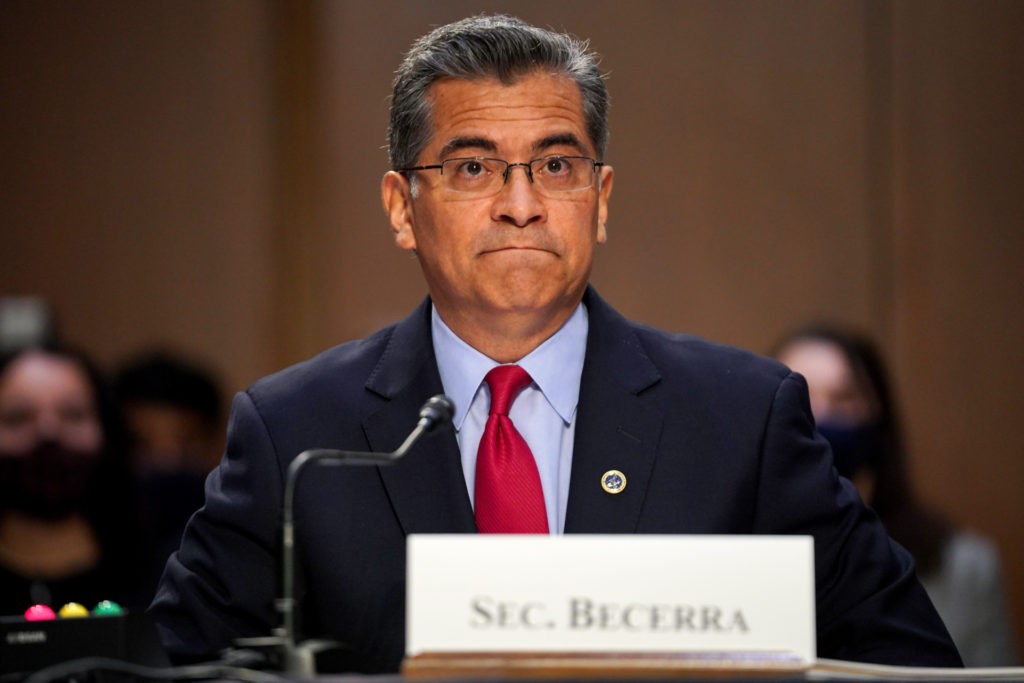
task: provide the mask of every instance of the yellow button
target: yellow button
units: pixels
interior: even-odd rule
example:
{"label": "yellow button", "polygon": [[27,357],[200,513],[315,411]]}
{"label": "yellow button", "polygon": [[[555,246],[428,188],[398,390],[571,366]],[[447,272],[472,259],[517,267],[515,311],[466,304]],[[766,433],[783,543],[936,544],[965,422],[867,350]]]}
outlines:
{"label": "yellow button", "polygon": [[87,617],[89,614],[88,610],[82,605],[78,603],[71,602],[64,605],[59,611],[59,616],[63,618],[70,618]]}

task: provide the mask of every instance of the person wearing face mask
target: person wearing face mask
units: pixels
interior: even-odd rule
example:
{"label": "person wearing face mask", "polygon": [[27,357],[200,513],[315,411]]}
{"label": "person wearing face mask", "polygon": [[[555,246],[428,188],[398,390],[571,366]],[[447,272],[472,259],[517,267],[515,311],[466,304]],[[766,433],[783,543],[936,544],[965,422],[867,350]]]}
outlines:
{"label": "person wearing face mask", "polygon": [[169,555],[178,547],[185,526],[194,511],[202,507],[204,484],[207,474],[216,465],[223,447],[222,393],[212,372],[179,354],[160,351],[140,355],[122,367],[115,376],[113,388],[124,417],[129,439],[129,455],[140,503],[140,518],[153,552],[148,562],[149,584],[154,591]]}
{"label": "person wearing face mask", "polygon": [[834,326],[816,325],[803,328],[785,337],[776,347],[775,356],[806,379],[817,429],[832,446],[836,470],[855,484],[863,499],[876,511],[892,537],[915,556],[920,579],[944,621],[967,666],[1014,666],[1017,662],[997,548],[991,540],[960,527],[919,500],[911,484],[897,411],[884,363],[873,343],[865,337]]}
{"label": "person wearing face mask", "polygon": [[0,357],[0,615],[18,615],[31,605],[41,603],[56,609],[71,601],[90,608],[102,600],[112,600],[128,608],[141,606],[147,597],[136,588],[137,561],[140,540],[132,531],[136,516],[122,430],[100,375],[82,354],[54,345],[13,350]]}

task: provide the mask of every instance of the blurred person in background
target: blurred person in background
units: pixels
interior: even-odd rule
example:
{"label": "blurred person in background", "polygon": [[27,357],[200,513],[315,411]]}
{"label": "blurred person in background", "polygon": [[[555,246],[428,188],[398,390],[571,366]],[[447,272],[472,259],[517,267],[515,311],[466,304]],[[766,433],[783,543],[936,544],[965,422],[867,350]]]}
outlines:
{"label": "blurred person in background", "polygon": [[97,370],[84,355],[53,343],[8,351],[0,357],[0,615],[17,615],[33,604],[46,604],[56,610],[70,601],[91,608],[101,600],[113,600],[128,608],[143,606],[149,596],[138,586],[138,548],[143,539],[136,535],[134,497],[118,413]]}
{"label": "blurred person in background", "polygon": [[219,460],[223,447],[223,411],[221,391],[211,372],[178,354],[158,351],[144,354],[126,364],[116,375],[115,392],[125,418],[129,441],[129,452],[141,506],[141,521],[153,553],[147,564],[147,583],[154,589],[168,556],[178,547],[185,526],[191,514],[202,506],[205,477]]}
{"label": "blurred person in background", "polygon": [[1008,666],[1017,664],[999,557],[995,545],[986,537],[959,527],[920,501],[911,483],[897,407],[883,360],[870,339],[837,327],[816,324],[791,333],[777,345],[775,356],[808,381],[812,412],[819,431],[831,443],[837,472],[853,481],[865,501],[877,512],[892,537],[915,556],[919,577],[950,632],[967,667]]}

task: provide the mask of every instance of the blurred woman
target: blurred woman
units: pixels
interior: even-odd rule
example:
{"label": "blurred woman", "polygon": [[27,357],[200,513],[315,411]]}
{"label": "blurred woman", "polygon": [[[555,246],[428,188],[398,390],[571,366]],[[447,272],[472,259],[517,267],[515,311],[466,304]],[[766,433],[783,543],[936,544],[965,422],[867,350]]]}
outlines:
{"label": "blurred woman", "polygon": [[812,412],[820,433],[831,443],[837,471],[854,482],[863,498],[883,520],[891,536],[915,556],[920,578],[952,636],[967,667],[1016,665],[1016,660],[999,558],[994,544],[988,539],[954,525],[947,518],[924,505],[916,496],[910,478],[896,406],[882,359],[868,339],[837,328],[819,326],[802,329],[785,338],[778,346],[775,356],[808,381]]}
{"label": "blurred woman", "polygon": [[112,600],[128,607],[143,607],[148,598],[136,589],[138,537],[133,534],[136,517],[131,481],[119,419],[99,374],[83,355],[55,346],[17,350],[0,358],[0,615],[16,615],[34,604],[47,604],[55,610],[72,601],[91,608],[100,600]]}

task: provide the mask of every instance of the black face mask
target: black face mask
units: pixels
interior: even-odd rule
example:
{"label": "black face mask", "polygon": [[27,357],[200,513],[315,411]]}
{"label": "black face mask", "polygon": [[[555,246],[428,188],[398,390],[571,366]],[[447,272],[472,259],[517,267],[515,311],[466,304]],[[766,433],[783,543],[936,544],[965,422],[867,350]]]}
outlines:
{"label": "black face mask", "polygon": [[13,510],[38,518],[51,521],[64,519],[82,508],[96,473],[99,461],[98,453],[71,449],[56,441],[47,440],[39,443],[33,450],[26,454],[15,454],[0,451],[0,510]]}
{"label": "black face mask", "polygon": [[818,424],[818,431],[831,445],[836,469],[843,477],[852,478],[863,466],[875,463],[881,458],[882,439],[881,431],[874,422],[861,425],[846,425],[828,422]]}

